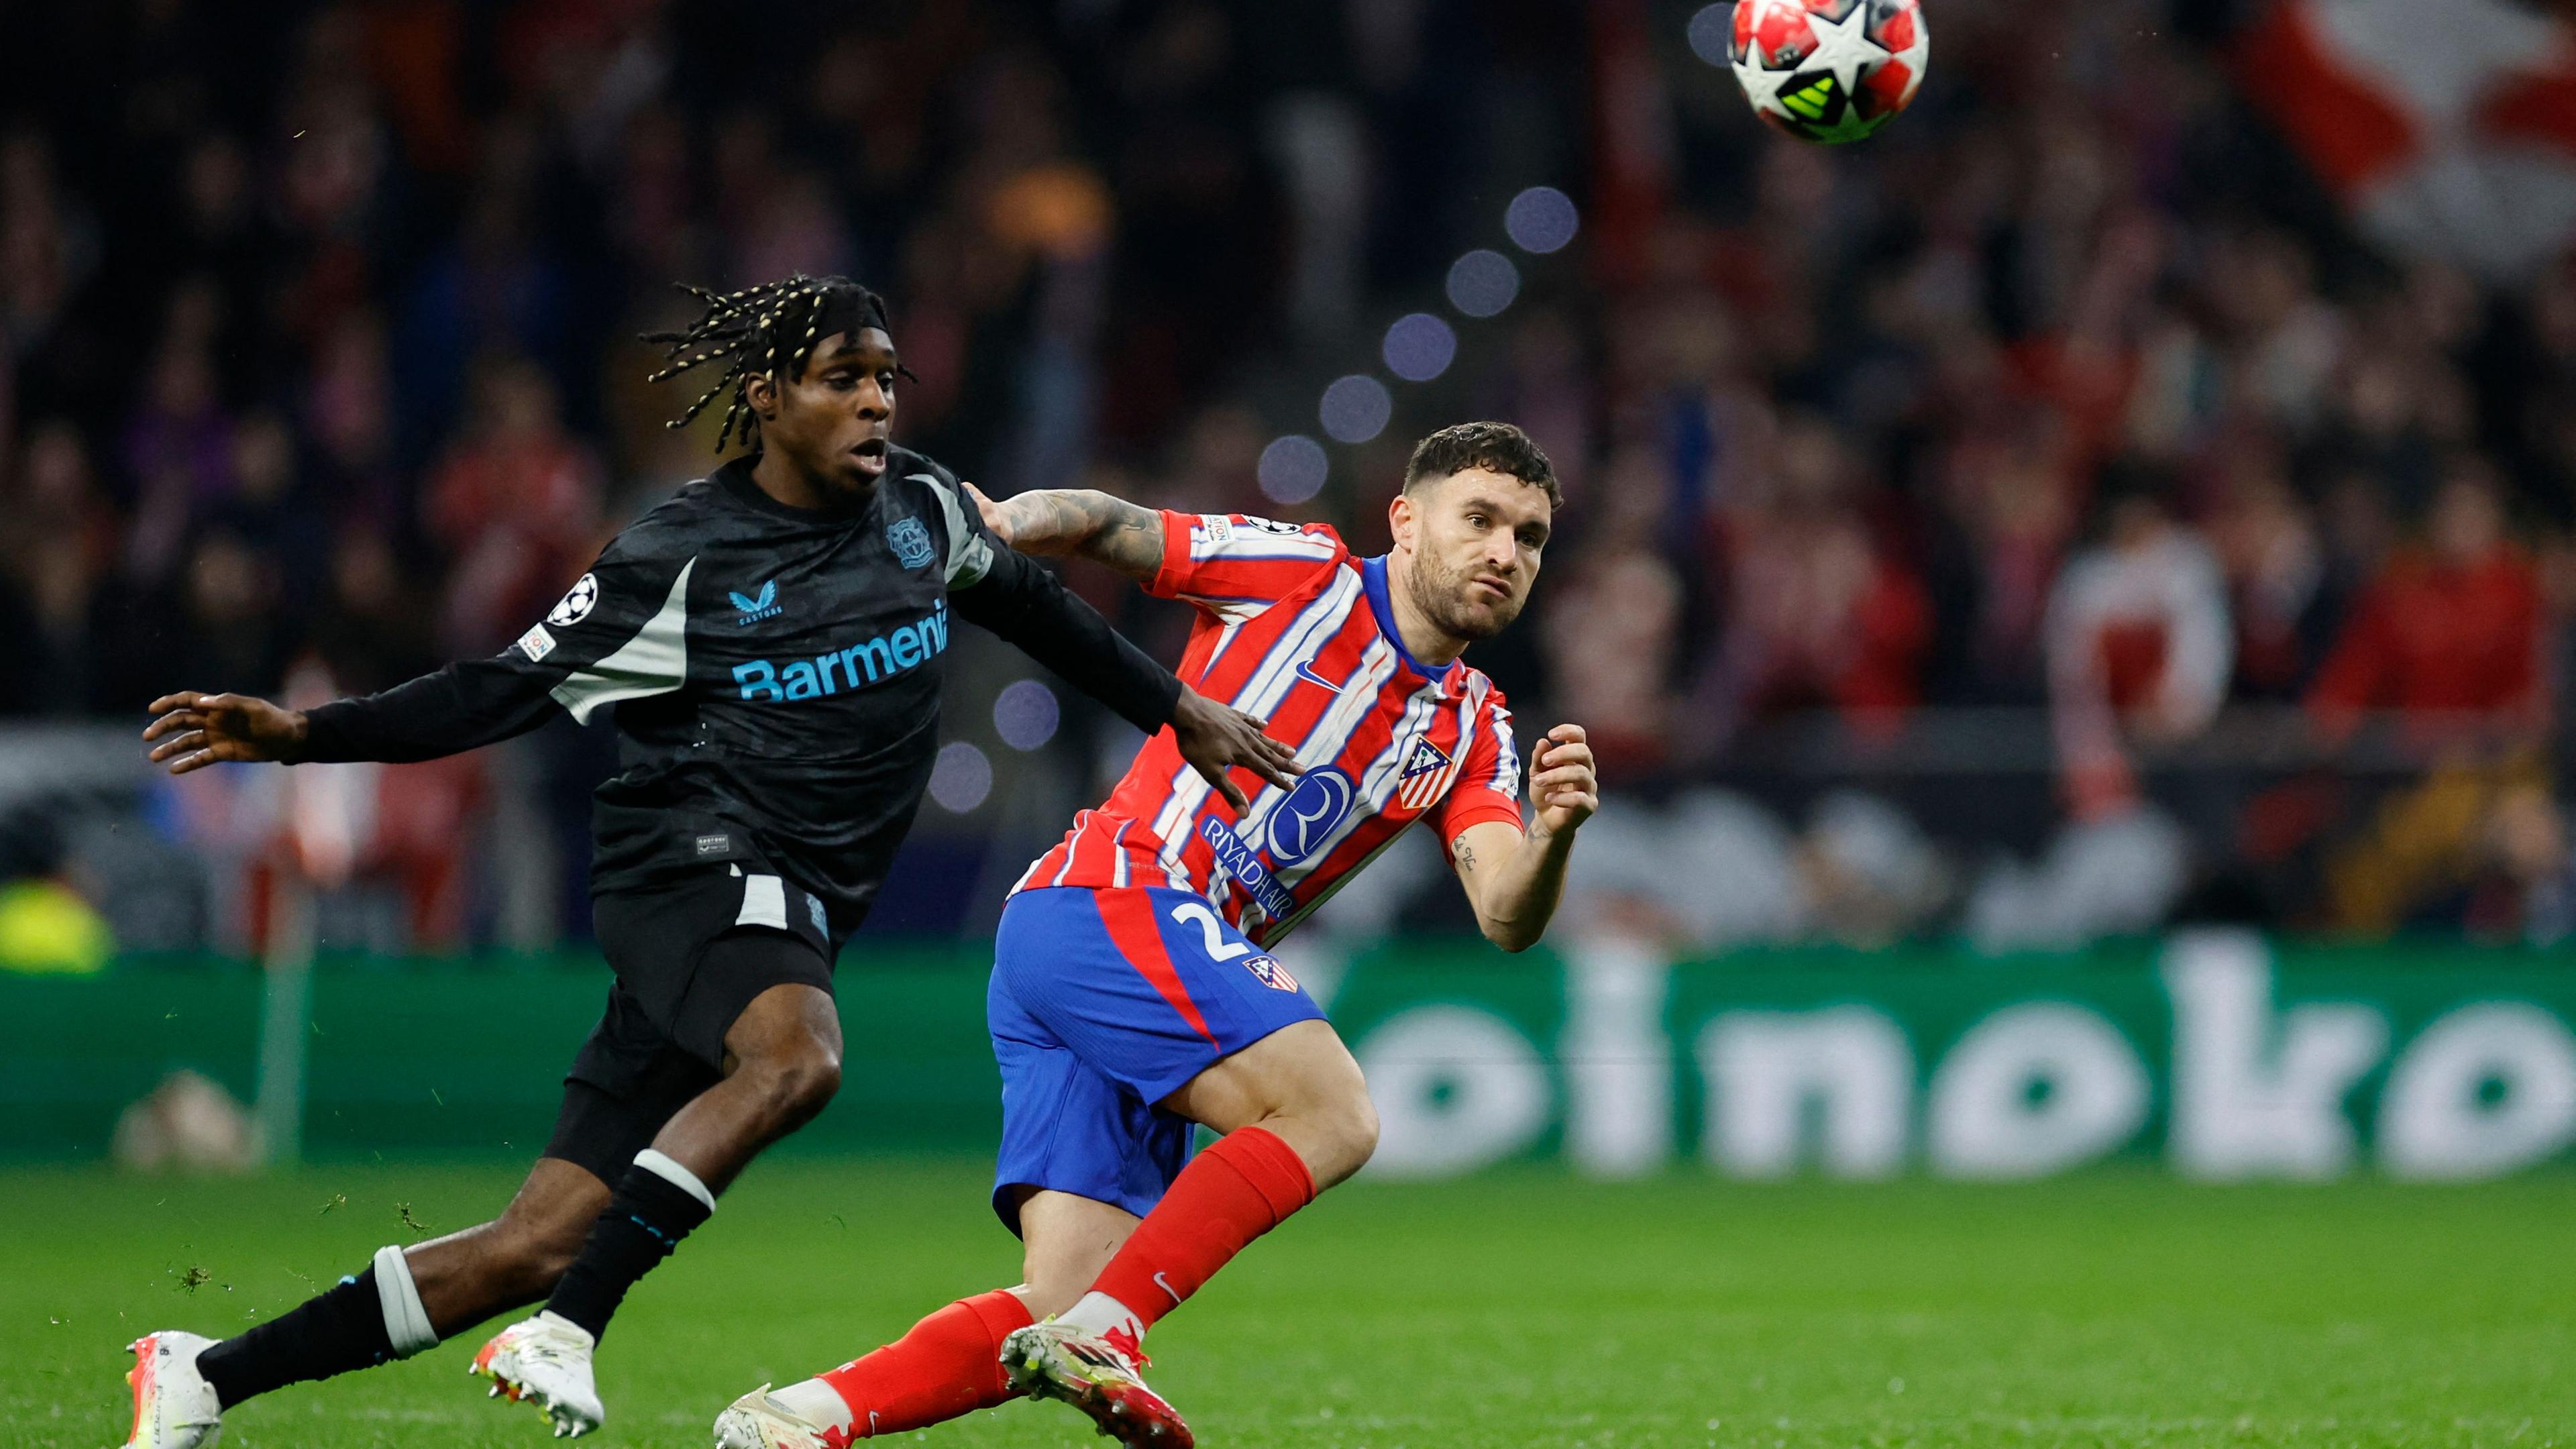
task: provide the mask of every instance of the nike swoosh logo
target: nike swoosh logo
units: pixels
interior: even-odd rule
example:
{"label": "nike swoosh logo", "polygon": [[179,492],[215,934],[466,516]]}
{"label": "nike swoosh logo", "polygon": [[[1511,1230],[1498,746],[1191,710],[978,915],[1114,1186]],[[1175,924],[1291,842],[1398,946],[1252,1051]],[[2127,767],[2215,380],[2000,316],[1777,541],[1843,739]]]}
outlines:
{"label": "nike swoosh logo", "polygon": [[1168,1282],[1162,1272],[1158,1272],[1153,1275],[1153,1281],[1168,1294],[1176,1305],[1183,1301],[1183,1297],[1174,1290]]}
{"label": "nike swoosh logo", "polygon": [[1338,694],[1341,690],[1341,685],[1312,672],[1311,661],[1300,661],[1295,668],[1295,672],[1299,677],[1316,684],[1330,691]]}

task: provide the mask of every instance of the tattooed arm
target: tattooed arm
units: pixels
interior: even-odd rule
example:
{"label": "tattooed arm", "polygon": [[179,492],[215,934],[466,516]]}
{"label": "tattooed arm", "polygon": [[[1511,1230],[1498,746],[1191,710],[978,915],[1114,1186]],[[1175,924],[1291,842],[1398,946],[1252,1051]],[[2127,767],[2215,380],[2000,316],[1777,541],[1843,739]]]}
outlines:
{"label": "tattooed arm", "polygon": [[1559,725],[1540,743],[1530,786],[1535,811],[1525,826],[1492,821],[1470,825],[1451,842],[1454,869],[1468,896],[1484,936],[1507,952],[1523,951],[1542,936],[1561,899],[1575,831],[1598,809],[1598,783],[1586,734],[1579,726]]}
{"label": "tattooed arm", "polygon": [[1032,490],[995,502],[968,484],[968,489],[979,505],[985,524],[1010,547],[1030,555],[1080,555],[1104,563],[1143,582],[1155,578],[1164,555],[1164,526],[1161,514],[1096,490]]}

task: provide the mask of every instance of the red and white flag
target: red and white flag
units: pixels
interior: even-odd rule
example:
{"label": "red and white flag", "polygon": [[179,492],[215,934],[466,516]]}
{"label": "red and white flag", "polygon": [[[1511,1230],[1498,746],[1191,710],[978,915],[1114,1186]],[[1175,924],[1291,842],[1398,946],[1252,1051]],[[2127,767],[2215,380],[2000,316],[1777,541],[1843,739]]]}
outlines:
{"label": "red and white flag", "polygon": [[2272,116],[2371,231],[2397,248],[2449,259],[2500,281],[2524,276],[2576,244],[2576,30],[2526,0],[2284,0],[2241,39],[2236,54],[2239,83]]}

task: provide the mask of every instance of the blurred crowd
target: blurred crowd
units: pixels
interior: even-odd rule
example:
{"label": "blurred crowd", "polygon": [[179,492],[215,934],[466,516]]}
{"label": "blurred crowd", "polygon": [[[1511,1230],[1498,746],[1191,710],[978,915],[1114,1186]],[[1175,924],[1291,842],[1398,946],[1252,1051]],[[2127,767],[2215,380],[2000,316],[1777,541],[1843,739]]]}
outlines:
{"label": "blurred crowd", "polygon": [[[139,723],[144,702],[174,686],[320,695],[376,688],[514,638],[621,523],[709,465],[711,428],[665,430],[687,396],[641,382],[682,280],[739,286],[796,271],[849,273],[886,292],[911,369],[897,432],[997,492],[1080,483],[1166,506],[1331,518],[1372,551],[1411,437],[1468,414],[1521,422],[1554,456],[1571,500],[1526,625],[1477,653],[1533,725],[1586,723],[1617,793],[1576,908],[1598,926],[1694,942],[1964,933],[1993,946],[2066,944],[2204,908],[2297,927],[2381,933],[2424,924],[2546,943],[2576,927],[2556,742],[2576,547],[2576,266],[2503,280],[2368,247],[2228,79],[2237,7],[2215,0],[1994,1],[1934,8],[1934,67],[1917,108],[1868,145],[1828,152],[1764,132],[1700,43],[1723,8],[1652,0],[1352,0],[1308,8],[1166,0],[724,6],[651,0],[361,0],[293,8],[122,0],[12,16],[0,139],[0,716]],[[355,867],[397,880],[403,941],[486,939],[496,910],[460,842],[507,809],[559,877],[524,933],[577,930],[582,793],[604,755],[564,725],[509,764],[386,772]],[[1336,374],[1375,371],[1386,324],[1416,310],[1455,323],[1456,364],[1395,388],[1384,431],[1335,448],[1321,494],[1263,487],[1265,445],[1318,428],[1315,397]],[[1504,206],[1538,184],[1575,197],[1582,231],[1561,253],[1512,249]],[[1497,313],[1443,306],[1452,262],[1488,246],[1516,258],[1517,291]],[[1078,569],[1085,592],[1165,651],[1187,622]],[[239,838],[223,807],[182,801],[159,817],[176,838]],[[1967,765],[1923,766],[1939,719],[1971,720]],[[1830,743],[1809,789],[1755,763]],[[1072,738],[1053,766],[1087,789],[1094,759]],[[1983,803],[2018,791],[2030,808],[1985,826]]]}

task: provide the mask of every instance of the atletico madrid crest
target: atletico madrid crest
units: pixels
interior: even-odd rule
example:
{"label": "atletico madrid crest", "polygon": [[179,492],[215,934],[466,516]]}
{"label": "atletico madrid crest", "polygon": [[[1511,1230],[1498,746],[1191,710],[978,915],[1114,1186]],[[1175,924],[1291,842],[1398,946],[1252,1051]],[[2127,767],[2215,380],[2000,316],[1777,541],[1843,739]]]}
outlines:
{"label": "atletico madrid crest", "polygon": [[1448,781],[1453,763],[1452,756],[1427,739],[1417,743],[1408,759],[1396,801],[1404,809],[1421,810],[1437,799]]}
{"label": "atletico madrid crest", "polygon": [[1300,989],[1299,983],[1273,955],[1257,954],[1245,959],[1244,964],[1266,987],[1285,992],[1294,992]]}

